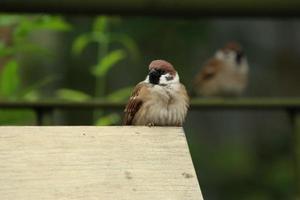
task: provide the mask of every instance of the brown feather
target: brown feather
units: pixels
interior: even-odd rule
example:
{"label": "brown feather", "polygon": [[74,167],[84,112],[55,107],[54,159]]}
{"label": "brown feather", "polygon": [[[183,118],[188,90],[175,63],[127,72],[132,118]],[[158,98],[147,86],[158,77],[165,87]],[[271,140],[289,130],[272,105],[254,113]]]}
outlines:
{"label": "brown feather", "polygon": [[168,62],[164,60],[155,60],[151,62],[149,66],[149,70],[154,69],[161,69],[169,73],[174,76],[175,76],[176,72],[176,71],[171,63]]}
{"label": "brown feather", "polygon": [[242,50],[242,48],[240,44],[236,42],[232,41],[233,42],[228,42],[221,50],[225,52],[232,51],[238,52]]}
{"label": "brown feather", "polygon": [[133,91],[133,92],[126,106],[124,111],[125,113],[123,124],[126,125],[131,125],[136,113],[138,112],[143,103],[143,99],[142,99],[141,95],[146,88],[146,83],[140,82],[142,83],[137,84]]}
{"label": "brown feather", "polygon": [[222,64],[220,60],[213,58],[207,61],[207,62],[202,69],[195,78],[194,83],[196,86],[200,86],[202,83],[202,82],[212,78],[216,75],[217,71],[219,71],[222,66]]}

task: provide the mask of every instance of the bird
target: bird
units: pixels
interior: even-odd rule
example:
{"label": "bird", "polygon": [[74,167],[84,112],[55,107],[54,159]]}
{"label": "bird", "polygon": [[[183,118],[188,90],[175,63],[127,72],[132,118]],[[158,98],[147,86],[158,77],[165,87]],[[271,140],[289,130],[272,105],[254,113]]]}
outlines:
{"label": "bird", "polygon": [[244,91],[248,83],[248,74],[249,68],[247,59],[245,54],[240,44],[236,42],[229,42],[222,48],[216,51],[214,57],[209,59],[205,64],[203,68],[199,71],[194,79],[194,90],[197,95],[207,97],[216,96],[225,97],[229,97],[240,96]]}
{"label": "bird", "polygon": [[186,117],[189,105],[189,97],[184,85],[180,83],[179,75],[170,62],[163,60],[153,60],[149,66],[149,72],[145,80],[137,84],[133,90],[132,94],[124,110],[125,113],[123,125],[144,126],[182,126]]}

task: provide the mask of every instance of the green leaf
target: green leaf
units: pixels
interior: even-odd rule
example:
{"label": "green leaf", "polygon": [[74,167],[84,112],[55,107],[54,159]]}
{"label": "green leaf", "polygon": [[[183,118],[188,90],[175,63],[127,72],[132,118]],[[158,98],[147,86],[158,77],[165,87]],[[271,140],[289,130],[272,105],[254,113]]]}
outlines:
{"label": "green leaf", "polygon": [[120,121],[120,116],[117,114],[115,113],[114,113],[101,117],[97,120],[96,119],[95,125],[100,126],[106,126],[116,124]]}
{"label": "green leaf", "polygon": [[37,55],[43,56],[47,56],[51,55],[51,52],[47,49],[39,45],[32,43],[30,43],[26,41],[20,41],[11,48],[9,53],[14,54],[19,54],[17,53],[24,54],[29,54],[31,53]]}
{"label": "green leaf", "polygon": [[119,25],[122,23],[122,17],[118,16],[111,16],[107,19],[109,19],[109,24],[112,25],[118,26]]}
{"label": "green leaf", "polygon": [[3,40],[2,42],[0,37],[0,50],[4,49],[5,48],[5,44]]}
{"label": "green leaf", "polygon": [[19,22],[14,31],[14,42],[21,40],[28,36],[28,35],[34,31],[42,30],[63,31],[67,31],[71,29],[71,25],[69,24],[60,17],[56,16],[52,16],[44,15],[46,16],[29,17],[25,17],[21,20]]}
{"label": "green leaf", "polygon": [[0,57],[3,57],[8,56],[13,54],[14,52],[12,47],[7,47],[3,41],[2,42],[0,37]]}
{"label": "green leaf", "polygon": [[93,27],[93,31],[99,32],[103,32],[107,29],[108,23],[108,18],[104,16],[100,16],[98,17],[94,20]]}
{"label": "green leaf", "polygon": [[34,53],[34,54],[43,56],[50,55],[50,54],[49,50],[40,46],[36,44],[30,43],[26,41],[22,40],[21,40],[17,42],[12,46],[7,46],[6,48],[3,43],[2,45],[0,40],[0,57],[11,56],[11,55],[22,54]]}
{"label": "green leaf", "polygon": [[61,17],[57,16],[52,16],[46,15],[41,17],[35,22],[34,23],[34,28],[37,29],[53,30],[58,31],[67,31],[71,29],[73,27],[68,23]]}
{"label": "green leaf", "polygon": [[14,15],[1,15],[0,18],[0,26],[8,26],[13,25],[18,23],[21,18],[20,16]]}
{"label": "green leaf", "polygon": [[56,93],[59,98],[64,100],[71,101],[81,102],[91,99],[91,96],[81,91],[69,89],[59,89]]}
{"label": "green leaf", "polygon": [[122,101],[126,100],[130,97],[132,90],[133,87],[127,87],[120,89],[108,95],[106,98],[108,101],[119,102],[117,101]]}
{"label": "green leaf", "polygon": [[129,36],[122,34],[112,34],[111,37],[111,41],[120,43],[121,44],[128,50],[130,54],[134,59],[138,59],[139,57],[139,49],[134,40],[129,37]]}
{"label": "green leaf", "polygon": [[73,54],[77,55],[81,53],[92,40],[92,38],[90,34],[85,34],[78,36],[74,41],[72,45],[72,50],[71,50]]}
{"label": "green leaf", "polygon": [[109,35],[103,32],[92,32],[92,41],[97,42],[99,46],[100,45],[104,45],[103,44],[107,45],[109,42]]}
{"label": "green leaf", "polygon": [[51,83],[55,80],[56,80],[56,77],[50,76],[45,78],[44,78],[41,80],[26,88],[22,91],[20,96],[26,100],[33,101],[33,100],[37,100],[39,97],[39,95],[38,90],[47,85]]}
{"label": "green leaf", "polygon": [[110,69],[116,64],[120,61],[125,58],[126,54],[125,51],[121,50],[115,50],[109,53],[103,58],[100,61],[92,70],[92,72],[95,76],[100,77],[105,75],[109,70]]}
{"label": "green leaf", "polygon": [[13,109],[11,110],[0,110],[0,125],[35,125],[36,117],[34,111],[22,110]]}
{"label": "green leaf", "polygon": [[28,18],[25,18],[21,20],[15,28],[13,34],[13,39],[14,43],[23,39],[28,36],[28,34],[34,30],[34,25],[32,21]]}
{"label": "green leaf", "polygon": [[0,75],[0,96],[8,98],[16,97],[15,96],[20,85],[19,68],[17,61],[13,60],[11,60],[6,64],[2,70],[2,72]]}
{"label": "green leaf", "polygon": [[30,90],[32,91],[28,91],[24,96],[21,97],[25,100],[28,101],[36,101],[40,99],[40,95],[38,91],[34,90]]}

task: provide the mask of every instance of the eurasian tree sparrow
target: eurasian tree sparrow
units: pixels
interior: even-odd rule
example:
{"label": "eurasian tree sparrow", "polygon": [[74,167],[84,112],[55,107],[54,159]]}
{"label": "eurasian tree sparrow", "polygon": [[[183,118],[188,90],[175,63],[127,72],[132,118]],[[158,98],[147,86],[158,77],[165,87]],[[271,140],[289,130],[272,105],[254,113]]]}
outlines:
{"label": "eurasian tree sparrow", "polygon": [[137,84],[133,91],[133,92],[125,109],[124,125],[159,126],[182,126],[186,116],[189,104],[189,98],[184,85],[180,83],[179,76],[177,72],[169,62],[162,60],[153,60],[149,66],[149,72],[145,80]]}
{"label": "eurasian tree sparrow", "polygon": [[248,63],[246,57],[243,52],[239,44],[232,42],[229,43],[223,48],[217,51],[214,57],[208,60],[208,61],[200,71],[197,75],[194,80],[194,85],[195,91],[198,95],[207,96],[239,96],[245,89],[247,85],[248,77]]}

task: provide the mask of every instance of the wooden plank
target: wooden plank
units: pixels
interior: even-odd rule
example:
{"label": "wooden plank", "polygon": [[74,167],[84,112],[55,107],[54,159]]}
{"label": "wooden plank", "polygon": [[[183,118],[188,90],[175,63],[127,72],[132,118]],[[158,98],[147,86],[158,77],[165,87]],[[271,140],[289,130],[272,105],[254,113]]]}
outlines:
{"label": "wooden plank", "polygon": [[9,12],[30,12],[47,13],[98,14],[136,15],[167,16],[195,17],[200,16],[268,16],[266,17],[275,16],[299,16],[300,6],[300,2],[296,0],[263,0],[265,1],[257,0],[228,0],[225,2],[222,0],[165,0],[163,1],[155,0],[88,0],[84,1],[80,0],[48,0],[44,1],[38,0],[0,0],[0,11]]}
{"label": "wooden plank", "polygon": [[202,196],[182,128],[170,127],[85,127],[0,127],[0,197],[4,200],[14,200],[18,199],[27,200],[81,199],[86,200],[94,199],[107,200],[202,200]]}

